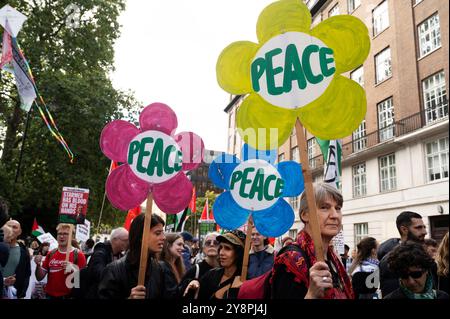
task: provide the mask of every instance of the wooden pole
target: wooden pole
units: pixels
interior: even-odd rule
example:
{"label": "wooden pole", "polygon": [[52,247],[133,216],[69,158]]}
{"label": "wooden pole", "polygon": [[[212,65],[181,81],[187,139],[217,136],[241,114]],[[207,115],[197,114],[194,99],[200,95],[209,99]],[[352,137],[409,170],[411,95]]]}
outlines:
{"label": "wooden pole", "polygon": [[253,223],[252,215],[250,213],[247,224],[247,232],[244,250],[244,254],[243,261],[241,276],[240,279],[243,283],[246,279],[248,271],[249,254],[250,250],[251,238]]}
{"label": "wooden pole", "polygon": [[299,119],[297,118],[295,126],[296,129],[297,143],[300,153],[300,162],[301,162],[305,188],[307,200],[309,211],[309,220],[311,228],[315,251],[317,261],[324,261],[324,256],[321,233],[320,228],[319,221],[316,209],[316,203],[313,186],[313,182],[311,172],[309,166],[309,161],[307,153],[307,147],[306,140],[303,127]]}
{"label": "wooden pole", "polygon": [[69,225],[69,232],[66,254],[65,260],[66,264],[65,271],[66,274],[69,273],[69,269],[67,265],[67,264],[69,261],[70,253],[72,248],[72,244],[74,225],[70,224]]}
{"label": "wooden pole", "polygon": [[148,256],[148,238],[150,230],[151,219],[152,211],[152,206],[153,200],[152,193],[150,193],[147,198],[146,210],[145,214],[144,225],[142,240],[141,246],[140,265],[138,279],[138,285],[144,285],[145,281],[145,276],[147,264]]}

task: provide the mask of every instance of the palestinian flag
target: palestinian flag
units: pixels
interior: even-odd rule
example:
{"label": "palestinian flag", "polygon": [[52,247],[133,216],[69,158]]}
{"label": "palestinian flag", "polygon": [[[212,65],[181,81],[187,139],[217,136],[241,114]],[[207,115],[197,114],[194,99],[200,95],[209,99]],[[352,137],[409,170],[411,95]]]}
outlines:
{"label": "palestinian flag", "polygon": [[45,232],[41,226],[39,226],[36,220],[36,218],[34,218],[34,220],[32,228],[32,235],[36,237],[37,237],[45,233]]}
{"label": "palestinian flag", "polygon": [[341,167],[342,155],[342,144],[341,140],[323,140],[316,138],[317,141],[321,149],[324,159],[324,182],[332,185],[339,190],[340,184],[342,171]]}
{"label": "palestinian flag", "polygon": [[180,232],[184,231],[184,227],[187,220],[191,215],[191,214],[196,212],[196,192],[195,187],[193,187],[191,200],[188,206],[184,211],[177,214],[176,231],[176,232]]}

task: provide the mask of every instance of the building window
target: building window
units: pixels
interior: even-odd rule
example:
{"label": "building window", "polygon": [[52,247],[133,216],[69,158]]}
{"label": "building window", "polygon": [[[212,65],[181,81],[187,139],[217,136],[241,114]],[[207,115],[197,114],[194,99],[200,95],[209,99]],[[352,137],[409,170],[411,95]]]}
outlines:
{"label": "building window", "polygon": [[427,171],[428,173],[428,181],[432,181],[439,180],[444,178],[448,178],[449,174],[448,164],[449,160],[449,138],[445,137],[432,142],[426,144]]}
{"label": "building window", "polygon": [[394,137],[394,109],[392,97],[382,102],[377,105],[378,113],[379,140],[380,143],[386,140],[390,139]]}
{"label": "building window", "polygon": [[299,207],[299,196],[295,197],[293,197],[288,200],[290,200],[290,204],[295,213],[298,211]]}
{"label": "building window", "polygon": [[390,191],[396,189],[396,175],[395,158],[395,154],[391,154],[386,156],[379,158],[380,181],[381,192]]}
{"label": "building window", "polygon": [[418,26],[419,41],[420,55],[421,57],[441,47],[441,39],[440,30],[439,17],[437,13],[436,13]]}
{"label": "building window", "polygon": [[438,73],[427,78],[423,82],[423,88],[424,104],[426,119],[427,124],[446,117],[448,116],[448,101],[446,93],[446,86],[444,72],[442,71]]}
{"label": "building window", "polygon": [[340,14],[339,5],[340,4],[336,4],[329,12],[329,17],[336,16],[334,15],[338,15]]}
{"label": "building window", "polygon": [[391,60],[391,54],[390,49],[389,47],[384,50],[375,56],[376,76],[376,84],[380,83],[390,77],[391,77],[392,73]]}
{"label": "building window", "polygon": [[309,162],[310,169],[311,167],[312,169],[316,167],[314,159],[315,153],[316,138],[312,138],[307,141],[308,158]]}
{"label": "building window", "polygon": [[357,223],[359,224],[354,224],[354,243],[355,247],[362,239],[369,236],[368,227],[368,223]]}
{"label": "building window", "polygon": [[366,148],[367,146],[366,127],[366,123],[365,118],[361,123],[357,130],[353,132],[353,151],[356,152],[360,151]]}
{"label": "building window", "polygon": [[359,197],[364,196],[367,194],[366,181],[366,165],[365,163],[361,163],[352,167],[353,183],[353,197]]}
{"label": "building window", "polygon": [[278,162],[281,162],[285,160],[285,155],[286,154],[282,153],[278,155]]}
{"label": "building window", "polygon": [[362,65],[361,67],[360,67],[356,69],[352,72],[351,71],[350,77],[352,80],[356,82],[362,86],[364,86],[364,70]]}
{"label": "building window", "polygon": [[386,29],[389,25],[388,1],[386,0],[373,10],[373,35],[375,36],[377,35]]}
{"label": "building window", "polygon": [[293,148],[292,147],[291,153],[292,151],[292,161],[300,162],[299,161],[299,150],[297,146]]}
{"label": "building window", "polygon": [[348,0],[348,12],[350,13],[354,11],[354,10],[360,6],[361,2],[360,0]]}

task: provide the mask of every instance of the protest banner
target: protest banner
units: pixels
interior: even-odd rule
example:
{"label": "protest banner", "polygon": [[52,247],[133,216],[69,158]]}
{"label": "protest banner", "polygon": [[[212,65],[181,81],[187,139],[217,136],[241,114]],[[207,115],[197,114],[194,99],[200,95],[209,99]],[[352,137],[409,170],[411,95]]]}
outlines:
{"label": "protest banner", "polygon": [[58,243],[56,239],[53,237],[51,233],[45,233],[37,237],[40,243],[44,243],[46,242],[50,244],[49,248],[49,252],[50,251],[57,248],[58,247]]}
{"label": "protest banner", "polygon": [[78,188],[68,187],[63,187],[59,210],[59,223],[76,224],[84,224],[86,216],[89,193],[89,189]]}
{"label": "protest banner", "polygon": [[78,242],[79,241],[86,242],[90,237],[90,221],[86,219],[84,224],[83,225],[79,224],[76,227],[76,236],[75,236]]}

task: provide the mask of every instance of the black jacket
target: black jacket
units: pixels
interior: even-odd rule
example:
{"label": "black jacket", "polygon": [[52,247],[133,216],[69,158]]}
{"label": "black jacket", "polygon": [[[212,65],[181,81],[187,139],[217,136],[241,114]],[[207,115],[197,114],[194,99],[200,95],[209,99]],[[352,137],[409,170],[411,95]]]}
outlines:
{"label": "black jacket", "polygon": [[21,244],[19,244],[20,248],[20,257],[19,264],[17,265],[15,273],[16,277],[16,281],[14,285],[17,291],[17,298],[23,298],[26,296],[26,292],[28,288],[29,283],[29,279],[31,275],[31,265],[29,253],[27,248]]}
{"label": "black jacket", "polygon": [[[0,264],[3,268],[5,266],[8,260],[9,256],[9,245],[3,242],[0,242]],[[3,291],[3,278],[4,280],[1,270],[0,273],[0,298],[2,297]]]}
{"label": "black jacket", "polygon": [[[186,288],[191,281],[195,279],[199,280],[205,273],[214,268],[208,264],[204,259],[203,261],[199,263],[199,264],[193,265],[193,267],[185,273],[181,281],[179,290],[182,296]],[[187,294],[186,298],[191,299],[193,299],[194,295],[194,294],[191,289],[191,291]],[[199,269],[199,273],[198,278],[195,278],[197,267],[197,265],[198,265]]]}
{"label": "black jacket", "polygon": [[81,278],[81,285],[85,285],[84,292],[82,298],[91,299],[98,299],[98,288],[100,281],[102,273],[105,269],[107,265],[113,261],[113,254],[112,247],[110,241],[105,243],[97,243],[91,256],[88,264],[86,268],[82,270]]}
{"label": "black jacket", "polygon": [[[240,271],[236,271],[236,273],[228,280],[221,284],[220,282],[224,273],[224,268],[218,267],[210,270],[205,273],[200,279],[200,288],[198,298],[201,300],[216,299],[215,295],[216,291],[220,290],[221,285],[225,286],[229,283],[233,282],[236,276],[240,275]],[[227,292],[226,291],[222,299],[237,299],[239,288],[229,288]]]}
{"label": "black jacket", "polygon": [[[385,297],[382,299],[408,299],[407,297],[400,288],[398,288],[389,294]],[[437,295],[436,299],[449,299],[449,295],[445,292],[443,291],[437,290]]]}
{"label": "black jacket", "polygon": [[400,244],[400,238],[391,238],[381,243],[377,251],[377,259],[381,261],[386,254],[387,254]]}
{"label": "black jacket", "polygon": [[[120,259],[109,264],[105,269],[102,275],[98,288],[98,297],[101,299],[127,299],[130,295],[131,289],[137,286],[139,269],[139,265],[135,266],[130,265],[126,255]],[[167,291],[165,287],[165,276],[162,265],[153,258],[149,257],[146,274],[146,281],[147,292],[146,299],[170,299],[173,297]]]}

